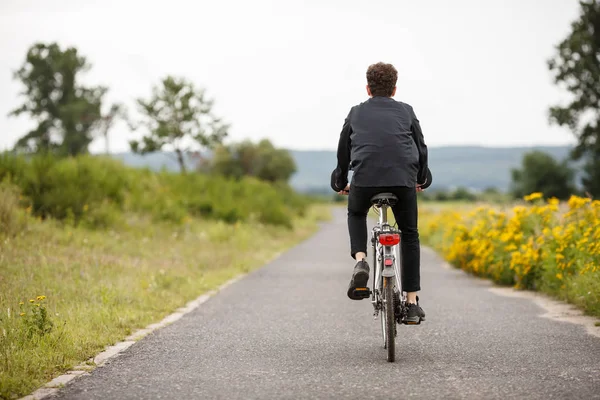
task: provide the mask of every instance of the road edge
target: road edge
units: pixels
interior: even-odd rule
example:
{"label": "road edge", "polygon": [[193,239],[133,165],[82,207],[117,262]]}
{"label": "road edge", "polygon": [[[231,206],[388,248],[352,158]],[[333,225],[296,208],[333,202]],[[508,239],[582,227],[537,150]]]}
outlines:
{"label": "road edge", "polygon": [[579,308],[572,304],[565,301],[559,300],[541,292],[529,290],[521,290],[510,287],[501,286],[488,279],[471,274],[459,268],[454,267],[449,263],[437,252],[432,248],[428,246],[421,246],[421,251],[425,250],[434,254],[439,260],[442,268],[455,271],[466,275],[471,278],[474,278],[488,286],[487,290],[499,296],[517,298],[529,300],[545,311],[539,317],[561,322],[565,322],[582,326],[588,335],[600,338],[600,326],[595,325],[599,318],[587,315]]}
{"label": "road edge", "polygon": [[[107,347],[101,352],[92,358],[76,366],[72,369],[57,377],[48,382],[29,395],[22,397],[18,400],[38,400],[45,399],[55,394],[62,388],[76,378],[90,374],[92,370],[102,366],[108,361],[116,357],[128,349],[137,342],[149,334],[167,326],[180,319],[185,315],[195,310],[211,298],[223,290],[244,278],[249,273],[242,273],[227,281],[215,289],[209,291],[188,302],[185,306],[179,308],[158,322],[149,325],[136,331],[113,345]],[[278,253],[272,259],[277,259],[282,253]]]}
{"label": "road edge", "polygon": [[500,296],[525,299],[530,300],[546,312],[537,316],[543,318],[547,318],[556,321],[569,323],[579,325],[585,328],[587,334],[595,337],[600,338],[600,327],[595,325],[598,318],[585,315],[582,310],[571,304],[566,302],[554,299],[542,293],[526,290],[518,290],[513,288],[496,286],[487,289],[491,292]]}

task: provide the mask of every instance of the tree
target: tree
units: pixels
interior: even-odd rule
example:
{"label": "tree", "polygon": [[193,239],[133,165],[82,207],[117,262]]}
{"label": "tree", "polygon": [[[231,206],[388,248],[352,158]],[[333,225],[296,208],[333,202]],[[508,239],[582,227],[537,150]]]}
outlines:
{"label": "tree", "polygon": [[477,196],[466,188],[464,187],[458,187],[453,191],[451,195],[450,194],[451,199],[459,201],[465,201],[472,202],[477,200]]}
{"label": "tree", "polygon": [[550,122],[563,126],[567,126],[578,139],[578,144],[571,155],[574,160],[584,159],[588,160],[583,170],[587,173],[582,182],[586,191],[595,196],[600,196],[600,176],[600,113],[600,47],[600,2],[596,0],[580,1],[581,12],[579,19],[573,22],[571,26],[572,32],[557,47],[558,54],[552,59],[548,61],[548,67],[554,74],[555,83],[564,86],[572,95],[572,101],[567,106],[555,106],[550,108]]}
{"label": "tree", "polygon": [[275,148],[269,140],[265,139],[256,144],[248,140],[227,146],[221,146],[217,148],[214,154],[212,166],[212,171],[218,174],[238,179],[244,176],[253,176],[261,180],[269,182],[287,182],[296,171],[296,166],[293,158],[287,150]]}
{"label": "tree", "polygon": [[296,166],[292,157],[288,151],[284,149],[276,149],[270,141],[265,139],[259,142],[257,147],[258,157],[258,166],[256,169],[256,176],[260,179],[270,182],[276,182],[280,181],[287,182],[296,171]]}
{"label": "tree", "polygon": [[107,155],[110,154],[109,137],[109,130],[113,127],[114,123],[120,119],[127,121],[127,115],[125,106],[119,103],[113,103],[107,112],[101,116],[100,129],[101,134],[105,140],[105,151]]}
{"label": "tree", "polygon": [[521,169],[512,169],[512,192],[515,197],[520,198],[531,193],[538,192],[543,193],[546,198],[555,197],[559,199],[567,199],[575,190],[573,185],[574,175],[573,169],[569,167],[567,161],[557,162],[553,157],[546,153],[539,151],[534,151],[524,155]]}
{"label": "tree", "polygon": [[77,49],[71,47],[63,50],[55,43],[47,44],[37,43],[28,50],[25,62],[14,74],[14,78],[21,81],[25,87],[21,95],[27,98],[23,104],[11,112],[8,116],[18,116],[25,113],[30,115],[37,122],[37,126],[17,141],[15,148],[39,152],[54,151],[63,155],[74,155],[87,152],[93,137],[92,132],[100,118],[100,108],[103,96],[107,90],[103,87],[87,87],[77,83],[79,76],[90,68],[85,57],[79,55]]}
{"label": "tree", "polygon": [[589,195],[593,195],[598,196],[600,193],[600,157],[588,161],[583,167],[584,175],[582,179],[582,183],[586,191]]}
{"label": "tree", "polygon": [[152,97],[148,100],[138,99],[137,102],[143,117],[140,123],[147,131],[145,136],[139,141],[130,141],[132,151],[143,154],[159,151],[165,148],[175,152],[182,173],[186,173],[186,164],[183,155],[192,150],[193,146],[209,149],[220,143],[227,135],[228,126],[212,113],[213,100],[206,100],[204,89],[198,89],[190,82],[184,79],[169,76],[162,80],[160,85],[154,87]]}

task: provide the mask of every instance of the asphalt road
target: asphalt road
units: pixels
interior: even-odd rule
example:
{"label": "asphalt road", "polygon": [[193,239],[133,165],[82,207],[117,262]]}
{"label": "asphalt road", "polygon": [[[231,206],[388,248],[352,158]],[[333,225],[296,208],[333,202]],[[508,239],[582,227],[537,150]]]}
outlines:
{"label": "asphalt road", "polygon": [[440,259],[431,250],[423,249],[421,303],[427,314],[427,321],[419,326],[399,326],[396,363],[388,363],[382,344],[379,320],[373,320],[371,304],[366,301],[350,301],[345,294],[353,265],[350,258],[344,211],[337,210],[333,221],[324,225],[318,234],[223,291],[177,322],[148,336],[108,363],[63,388],[55,398],[66,399],[400,399],[600,399],[600,339],[589,335],[580,326],[538,317],[545,311],[529,300],[500,296],[490,292],[488,283],[468,276],[460,271],[444,268]]}

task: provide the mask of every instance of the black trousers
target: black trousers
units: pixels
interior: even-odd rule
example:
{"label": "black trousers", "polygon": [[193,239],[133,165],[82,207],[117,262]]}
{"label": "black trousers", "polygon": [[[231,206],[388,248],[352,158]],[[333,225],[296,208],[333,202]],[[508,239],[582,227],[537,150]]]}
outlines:
{"label": "black trousers", "polygon": [[393,193],[398,197],[398,201],[392,210],[401,234],[402,282],[403,290],[407,292],[415,292],[420,290],[420,244],[418,230],[418,214],[416,188],[412,187],[361,187],[351,186],[348,201],[348,224],[352,258],[359,252],[367,253],[367,214],[371,206],[370,199],[375,195],[381,193]]}

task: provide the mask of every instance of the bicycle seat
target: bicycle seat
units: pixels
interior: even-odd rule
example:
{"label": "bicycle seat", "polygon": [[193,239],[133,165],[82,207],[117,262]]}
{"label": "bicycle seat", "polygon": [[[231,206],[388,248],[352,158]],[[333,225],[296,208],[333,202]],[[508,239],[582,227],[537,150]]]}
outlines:
{"label": "bicycle seat", "polygon": [[371,198],[371,203],[376,206],[380,207],[385,204],[386,205],[393,206],[397,203],[398,199],[394,194],[390,193],[381,193],[376,195]]}

